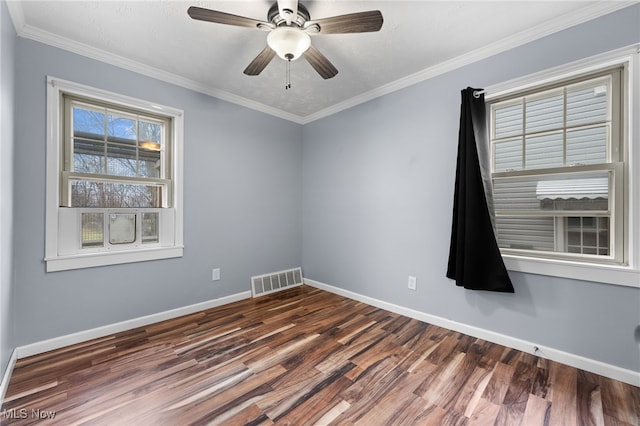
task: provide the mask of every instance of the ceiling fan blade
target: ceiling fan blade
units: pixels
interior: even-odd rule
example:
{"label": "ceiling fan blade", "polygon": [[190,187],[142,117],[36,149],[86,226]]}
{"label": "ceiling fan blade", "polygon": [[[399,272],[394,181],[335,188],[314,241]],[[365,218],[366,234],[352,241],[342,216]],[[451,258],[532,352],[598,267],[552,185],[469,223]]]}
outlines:
{"label": "ceiling fan blade", "polygon": [[278,8],[279,13],[281,18],[285,19],[287,25],[290,25],[292,21],[293,21],[297,18],[298,8],[298,0],[277,0]]}
{"label": "ceiling fan blade", "polygon": [[318,27],[320,28],[315,30],[321,34],[336,34],[353,33],[374,32],[379,31],[383,23],[383,18],[382,14],[379,10],[375,10],[342,15],[320,19],[307,21],[304,25],[304,29]]}
{"label": "ceiling fan blade", "polygon": [[276,54],[269,46],[266,46],[246,68],[243,72],[244,74],[252,76],[259,75],[272,60]]}
{"label": "ceiling fan blade", "polygon": [[216,23],[236,26],[249,28],[264,29],[264,27],[273,28],[272,24],[250,18],[213,10],[202,8],[195,6],[190,6],[187,12],[192,19]]}
{"label": "ceiling fan blade", "polygon": [[303,56],[307,61],[318,73],[322,78],[327,79],[334,77],[338,72],[334,65],[318,50],[314,47],[310,46]]}

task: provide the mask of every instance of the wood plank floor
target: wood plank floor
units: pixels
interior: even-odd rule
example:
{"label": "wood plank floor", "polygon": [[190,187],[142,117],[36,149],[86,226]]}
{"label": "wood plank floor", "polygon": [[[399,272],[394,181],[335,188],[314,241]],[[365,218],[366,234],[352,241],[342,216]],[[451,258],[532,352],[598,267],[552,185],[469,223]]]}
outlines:
{"label": "wood plank floor", "polygon": [[278,294],[238,302],[17,361],[0,416],[1,424],[92,425],[185,425],[189,424],[256,425],[564,425],[638,425],[640,421],[640,388],[636,387],[389,312],[304,285]]}

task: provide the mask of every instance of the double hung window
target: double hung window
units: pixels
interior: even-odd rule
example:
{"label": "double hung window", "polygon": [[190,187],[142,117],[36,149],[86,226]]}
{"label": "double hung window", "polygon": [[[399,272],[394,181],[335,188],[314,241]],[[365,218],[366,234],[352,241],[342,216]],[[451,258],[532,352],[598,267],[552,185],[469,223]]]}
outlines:
{"label": "double hung window", "polygon": [[497,237],[502,253],[591,263],[605,263],[621,265],[627,263],[626,218],[626,152],[624,146],[624,69],[617,67],[528,90],[491,101],[491,127],[492,171]]}
{"label": "double hung window", "polygon": [[180,111],[58,80],[49,79],[49,118],[50,138],[48,148],[48,177],[53,181],[48,188],[47,269],[54,270],[173,257],[181,255],[181,151],[182,115]]}

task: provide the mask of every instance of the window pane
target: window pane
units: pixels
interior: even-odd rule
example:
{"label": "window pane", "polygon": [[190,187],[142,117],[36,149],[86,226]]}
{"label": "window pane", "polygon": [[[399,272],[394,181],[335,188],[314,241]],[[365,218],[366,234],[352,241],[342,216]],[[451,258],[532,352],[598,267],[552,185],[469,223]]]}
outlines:
{"label": "window pane", "polygon": [[104,143],[75,138],[74,141],[73,171],[80,173],[90,173],[103,174],[105,166],[104,149]]}
{"label": "window pane", "polygon": [[136,214],[110,214],[109,229],[109,244],[129,244],[135,242],[136,228]]}
{"label": "window pane", "polygon": [[535,169],[551,167],[560,167],[564,165],[563,142],[563,133],[554,133],[537,136],[527,137],[525,141],[525,149],[526,169]]}
{"label": "window pane", "polygon": [[105,162],[104,161],[104,145],[105,113],[78,107],[73,107],[73,159],[74,171],[84,173],[104,173]]}
{"label": "window pane", "polygon": [[108,114],[108,130],[109,141],[119,141],[126,140],[135,141],[137,140],[136,125],[136,120],[126,117],[119,116],[114,114]]}
{"label": "window pane", "polygon": [[527,100],[525,105],[526,111],[526,133],[537,132],[548,130],[562,129],[564,121],[564,98],[563,94],[555,94],[541,99],[539,98],[531,101]]}
{"label": "window pane", "polygon": [[139,168],[138,170],[139,176],[155,178],[160,177],[160,173],[162,141],[162,132],[163,128],[161,124],[141,120],[139,123]]}
{"label": "window pane", "polygon": [[521,210],[540,210],[540,201],[536,198],[537,179],[533,178],[515,178],[513,179],[504,179],[494,180],[494,205],[496,211]]}
{"label": "window pane", "polygon": [[609,198],[609,172],[595,172],[588,174],[561,174],[495,179],[494,184],[494,203],[496,211],[506,212],[515,210],[528,211],[565,211],[586,210],[606,212],[608,208]]}
{"label": "window pane", "polygon": [[521,138],[516,140],[504,141],[495,143],[495,155],[494,168],[496,172],[502,172],[512,170],[521,170],[523,164],[522,153],[523,151]]}
{"label": "window pane", "polygon": [[546,251],[554,251],[555,245],[555,230],[553,217],[496,217],[496,223],[498,243],[501,248],[523,249],[527,250]]}
{"label": "window pane", "polygon": [[604,84],[599,84],[594,87],[583,88],[579,90],[573,90],[569,89],[567,93],[567,127],[602,122],[607,121],[607,106],[608,102],[607,91],[607,86]]}
{"label": "window pane", "polygon": [[156,212],[151,212],[147,213],[142,213],[142,243],[155,243],[159,242],[159,214]]}
{"label": "window pane", "polygon": [[82,248],[102,247],[104,239],[104,224],[103,213],[97,213],[90,212],[86,213],[81,213],[81,220],[82,227],[81,238]]}
{"label": "window pane", "polygon": [[522,134],[523,112],[522,105],[520,104],[496,108],[494,112],[494,120],[495,118],[494,128],[495,138],[503,138]]}
{"label": "window pane", "polygon": [[162,138],[162,129],[161,125],[157,123],[153,123],[142,120],[139,123],[139,139],[141,143],[145,141],[153,142],[159,145],[155,148],[160,150],[160,146]]}
{"label": "window pane", "polygon": [[105,116],[104,112],[100,112],[79,107],[73,107],[73,124],[74,136],[85,135],[92,135],[92,139],[104,140],[105,122]]}
{"label": "window pane", "polygon": [[71,207],[88,207],[111,208],[123,207],[142,208],[156,208],[161,207],[161,201],[162,187],[158,185],[132,184],[124,184],[108,182],[97,182],[81,180],[73,180],[71,183],[71,192],[72,196]]}
{"label": "window pane", "polygon": [[124,146],[122,145],[115,145],[109,144],[107,147],[107,174],[118,176],[128,176],[130,177],[137,176],[137,152],[135,145]]}
{"label": "window pane", "polygon": [[605,163],[607,160],[607,139],[608,129],[605,125],[601,127],[597,127],[578,130],[573,130],[567,131],[567,164],[594,164]]}
{"label": "window pane", "polygon": [[158,150],[140,149],[139,153],[138,172],[139,176],[144,177],[156,178],[160,177],[161,157],[161,152]]}

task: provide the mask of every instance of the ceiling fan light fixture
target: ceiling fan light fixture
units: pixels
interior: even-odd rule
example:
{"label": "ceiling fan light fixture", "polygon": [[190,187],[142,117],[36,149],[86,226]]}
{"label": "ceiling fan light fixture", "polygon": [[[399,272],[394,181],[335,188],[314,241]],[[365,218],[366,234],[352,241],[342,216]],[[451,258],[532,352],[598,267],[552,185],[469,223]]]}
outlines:
{"label": "ceiling fan light fixture", "polygon": [[267,43],[272,50],[281,58],[287,60],[296,60],[310,47],[311,43],[310,36],[303,31],[295,27],[287,27],[286,26],[276,28],[269,33],[267,37]]}

